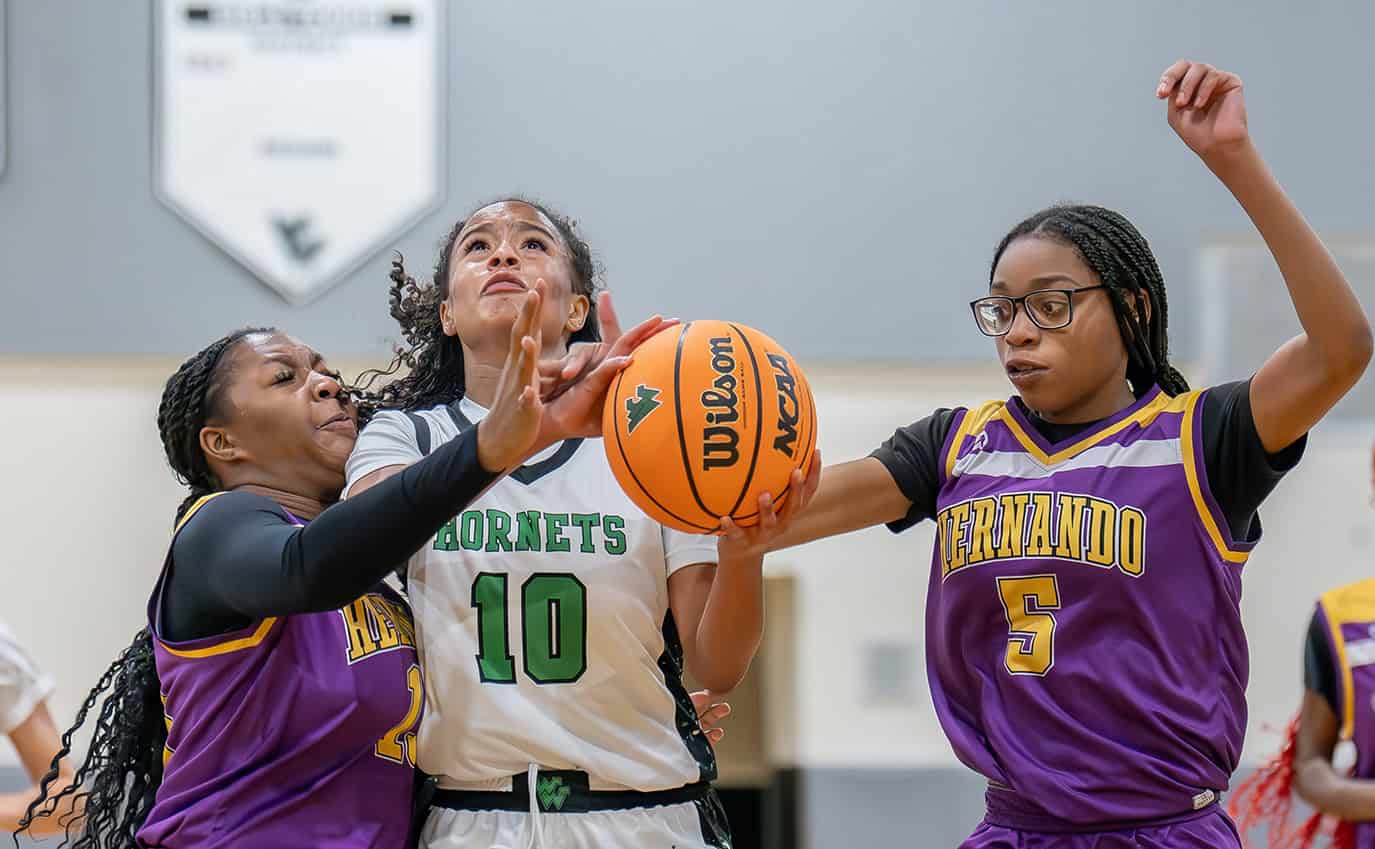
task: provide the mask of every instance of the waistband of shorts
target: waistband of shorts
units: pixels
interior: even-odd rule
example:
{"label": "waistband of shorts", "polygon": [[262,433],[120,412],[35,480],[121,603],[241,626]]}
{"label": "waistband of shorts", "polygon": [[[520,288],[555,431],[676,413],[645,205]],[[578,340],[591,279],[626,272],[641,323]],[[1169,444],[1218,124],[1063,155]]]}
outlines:
{"label": "waistband of shorts", "polygon": [[[707,796],[711,788],[710,782],[704,781],[659,791],[591,790],[586,772],[566,770],[539,770],[536,781],[537,809],[543,813],[586,813],[600,811],[656,807],[694,802]],[[511,790],[490,790],[436,789],[431,802],[432,806],[456,810],[486,810],[528,812],[531,806],[526,775],[512,776]]]}
{"label": "waistband of shorts", "polygon": [[[1205,803],[1201,798],[1199,806],[1176,814],[1133,820],[1095,822],[1090,824],[1073,824],[1050,815],[1010,811],[995,803],[989,804],[995,798],[991,792],[986,795],[986,808],[985,821],[992,825],[1013,830],[1045,833],[1088,834],[1160,827],[1193,821],[1214,814],[1220,809],[1221,795],[1218,791],[1204,791],[1212,796]],[[988,790],[1008,792],[1008,788],[991,784]]]}

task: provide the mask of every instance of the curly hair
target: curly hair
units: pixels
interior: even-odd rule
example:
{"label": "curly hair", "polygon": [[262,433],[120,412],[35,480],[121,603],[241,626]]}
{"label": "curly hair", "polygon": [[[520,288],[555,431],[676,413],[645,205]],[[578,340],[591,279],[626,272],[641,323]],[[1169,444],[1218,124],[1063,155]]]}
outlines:
{"label": "curly hair", "polygon": [[[385,368],[368,370],[361,374],[352,390],[359,407],[361,421],[366,421],[377,408],[412,410],[450,403],[466,394],[465,373],[461,341],[444,333],[439,316],[439,305],[448,295],[450,256],[458,237],[473,214],[496,203],[521,203],[533,207],[553,224],[567,246],[574,293],[589,297],[589,314],[581,329],[571,335],[570,342],[601,340],[594,296],[598,288],[598,270],[589,245],[579,234],[576,222],[537,201],[513,195],[483,204],[456,222],[442,242],[431,280],[426,285],[416,281],[405,269],[403,256],[396,254],[390,274],[390,315],[397,321],[404,342],[395,345],[393,361]],[[409,373],[372,392],[370,388],[377,379],[395,374],[404,367]]]}
{"label": "curly hair", "polygon": [[995,250],[989,278],[1007,247],[1016,239],[1029,236],[1050,239],[1074,249],[1107,288],[1129,358],[1127,379],[1138,398],[1157,383],[1169,396],[1188,392],[1187,380],[1168,361],[1167,319],[1168,313],[1164,280],[1156,260],[1142,234],[1123,215],[1100,206],[1063,204],[1046,208],[1023,220],[1008,233]]}

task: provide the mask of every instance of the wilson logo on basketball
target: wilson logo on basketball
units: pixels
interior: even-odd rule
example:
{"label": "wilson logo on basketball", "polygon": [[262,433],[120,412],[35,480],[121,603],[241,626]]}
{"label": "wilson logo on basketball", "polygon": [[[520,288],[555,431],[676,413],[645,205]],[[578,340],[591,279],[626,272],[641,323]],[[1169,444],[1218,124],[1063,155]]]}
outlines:
{"label": "wilson logo on basketball", "polygon": [[720,530],[720,517],[729,516],[742,528],[760,522],[760,495],[769,492],[776,507],[787,501],[793,469],[806,473],[815,456],[816,410],[804,368],[773,339],[752,327],[711,319],[686,322],[658,333],[636,348],[633,360],[615,378],[602,411],[605,454],[620,486],[639,509],[663,525],[691,533],[709,533]]}
{"label": "wilson logo on basketball", "polygon": [[702,462],[704,470],[733,467],[739,460],[739,431],[729,425],[739,420],[737,381],[734,373],[736,365],[731,337],[713,337],[708,340],[710,352],[710,366],[717,375],[711,384],[713,388],[705,390],[700,394],[700,403],[706,410],[705,419],[709,426],[704,429]]}
{"label": "wilson logo on basketball", "polygon": [[640,383],[636,388],[636,397],[625,399],[625,404],[627,416],[627,433],[632,433],[648,415],[661,406],[662,402],[658,400],[662,390],[649,387]]}
{"label": "wilson logo on basketball", "polygon": [[773,448],[791,458],[795,458],[795,447],[798,437],[798,426],[800,415],[800,408],[796,391],[796,381],[790,369],[787,358],[778,354],[770,353],[766,358],[776,373],[774,379],[777,390],[778,418],[777,426],[778,432],[773,441]]}

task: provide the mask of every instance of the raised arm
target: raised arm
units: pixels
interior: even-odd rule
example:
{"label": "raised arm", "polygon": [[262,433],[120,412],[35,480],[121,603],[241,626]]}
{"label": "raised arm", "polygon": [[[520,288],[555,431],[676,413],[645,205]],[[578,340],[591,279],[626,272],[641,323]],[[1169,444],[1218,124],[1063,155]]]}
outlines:
{"label": "raised arm", "polygon": [[1348,282],[1326,248],[1280,186],[1255,147],[1249,134],[1241,78],[1204,64],[1180,60],[1165,71],[1157,87],[1157,97],[1168,100],[1168,119],[1171,127],[1233,194],[1255,225],[1276,260],[1303,331],[1274,352],[1257,371],[1251,383],[1251,403],[1256,429],[1267,452],[1277,453],[1307,432],[1359,380],[1372,354],[1371,326]]}

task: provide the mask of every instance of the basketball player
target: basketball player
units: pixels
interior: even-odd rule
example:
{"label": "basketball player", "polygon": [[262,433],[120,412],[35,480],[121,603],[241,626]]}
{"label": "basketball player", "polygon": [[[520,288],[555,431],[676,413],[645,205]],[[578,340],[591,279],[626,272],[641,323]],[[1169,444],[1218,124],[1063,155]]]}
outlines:
{"label": "basketball player", "polygon": [[[693,849],[729,845],[726,823],[710,784],[717,770],[710,742],[701,735],[682,681],[684,663],[709,690],[728,691],[742,679],[763,634],[762,561],[764,546],[808,494],[800,475],[792,482],[798,494],[776,516],[767,496],[761,497],[761,524],[746,531],[724,521],[722,537],[692,536],[664,528],[637,509],[616,483],[601,444],[572,438],[533,457],[447,523],[409,562],[407,588],[415,610],[418,647],[428,686],[419,736],[420,770],[437,777],[438,790],[420,842],[431,849],[481,849],[533,845],[564,849]],[[482,207],[453,226],[441,249],[432,286],[419,286],[395,263],[391,307],[410,346],[397,357],[411,372],[386,387],[375,400],[385,405],[364,430],[348,466],[349,498],[358,497],[489,419],[502,348],[519,301],[538,278],[550,286],[541,323],[555,392],[561,388],[559,367],[571,342],[602,356],[596,311],[614,335],[616,323],[605,294],[595,304],[592,254],[568,220],[529,201],[505,200]],[[567,394],[587,391],[575,383]]]}
{"label": "basketball player", "polygon": [[[26,790],[0,795],[0,832],[11,832],[17,829],[20,821],[29,804],[37,795],[37,783],[62,745],[47,706],[47,700],[53,689],[53,680],[43,673],[6,627],[0,622],[0,733],[5,734],[13,745],[27,774],[34,785]],[[44,821],[34,832],[35,836],[56,833],[63,829],[58,816]],[[70,779],[70,765],[63,759],[60,763],[63,775]]]}
{"label": "basketball player", "polygon": [[[1041,211],[1014,227],[994,252],[988,294],[971,303],[977,329],[992,338],[1016,395],[975,408],[942,409],[899,431],[870,457],[825,469],[816,498],[774,545],[788,545],[886,522],[896,532],[931,518],[938,529],[927,600],[927,669],[935,707],[957,757],[988,779],[986,818],[963,847],[1237,847],[1237,832],[1217,801],[1236,765],[1245,726],[1248,655],[1239,612],[1241,570],[1261,532],[1256,508],[1301,455],[1306,433],[1360,378],[1372,351],[1370,324],[1340,270],[1276,182],[1249,137],[1240,78],[1205,64],[1181,61],[1164,71],[1155,94],[1168,100],[1168,123],[1245,208],[1275,256],[1304,331],[1273,354],[1250,379],[1192,392],[1167,358],[1165,284],[1144,237],[1120,214],[1096,206],[1058,206]],[[1258,290],[1248,297],[1274,298],[1282,293]]]}
{"label": "basketball player", "polygon": [[[1299,713],[1288,726],[1281,752],[1239,786],[1230,806],[1244,839],[1253,825],[1267,825],[1267,846],[1308,849],[1321,831],[1325,818],[1334,826],[1330,849],[1375,849],[1375,578],[1337,588],[1320,596],[1305,635],[1303,689]],[[1350,775],[1340,774],[1332,764],[1338,740],[1352,740],[1357,755]],[[1316,811],[1295,827],[1289,823],[1293,790]],[[1373,452],[1372,482],[1375,486],[1375,456]]]}
{"label": "basketball player", "polygon": [[178,512],[177,531],[148,607],[148,626],[103,677],[78,714],[77,727],[108,688],[88,757],[59,798],[89,792],[80,846],[403,847],[412,816],[414,734],[424,701],[410,615],[403,600],[379,582],[504,472],[544,445],[600,432],[600,397],[638,338],[659,326],[649,321],[619,340],[604,364],[547,408],[537,394],[542,285],[516,299],[486,423],[434,450],[428,457],[348,503],[331,506],[344,485],[344,463],[356,440],[356,409],[318,353],[275,330],[244,330],[222,338],[184,363],[166,385],[157,417],[167,460],[192,491]]}

